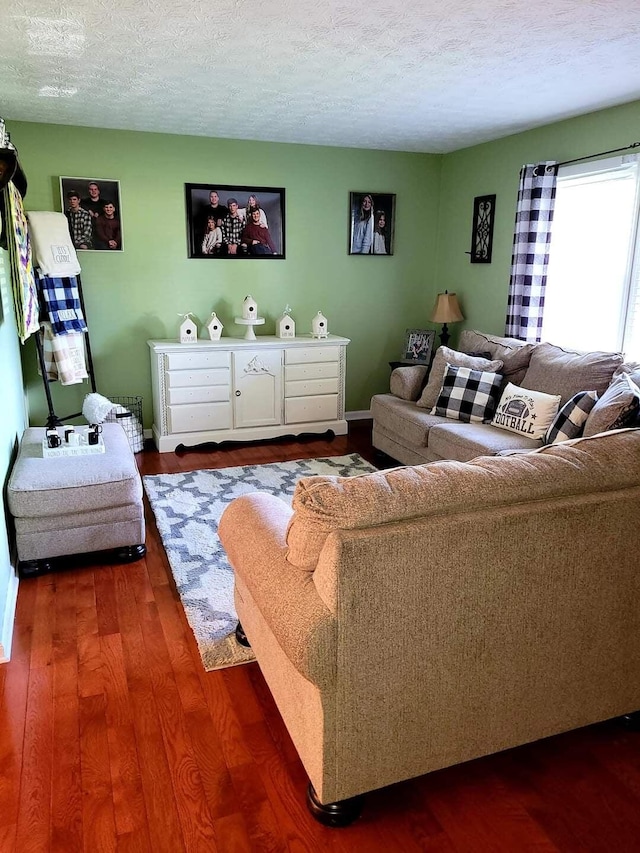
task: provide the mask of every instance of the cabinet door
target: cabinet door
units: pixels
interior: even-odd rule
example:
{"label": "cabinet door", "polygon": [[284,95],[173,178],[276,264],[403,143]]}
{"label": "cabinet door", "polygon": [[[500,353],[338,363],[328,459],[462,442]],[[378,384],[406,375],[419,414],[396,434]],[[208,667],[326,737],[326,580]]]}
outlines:
{"label": "cabinet door", "polygon": [[234,427],[239,428],[282,424],[282,350],[265,349],[263,350],[241,350],[233,353],[233,381]]}

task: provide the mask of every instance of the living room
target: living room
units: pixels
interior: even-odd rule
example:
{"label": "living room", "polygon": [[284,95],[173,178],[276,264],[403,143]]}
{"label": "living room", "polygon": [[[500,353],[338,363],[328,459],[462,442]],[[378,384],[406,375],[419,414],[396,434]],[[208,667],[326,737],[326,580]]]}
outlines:
{"label": "living room", "polygon": [[[628,145],[638,139],[640,101],[634,100],[484,142],[437,154],[234,139],[91,127],[4,117],[28,179],[27,210],[61,210],[59,177],[82,176],[120,181],[124,252],[80,252],[83,286],[99,391],[105,395],[141,395],[144,403],[144,428],[152,428],[152,399],[148,339],[177,339],[181,314],[192,312],[201,330],[214,309],[225,325],[225,335],[243,336],[235,322],[245,295],[252,293],[266,319],[264,334],[273,334],[275,322],[287,303],[301,333],[311,331],[311,319],[320,309],[329,320],[329,332],[349,337],[346,377],[346,412],[355,420],[367,417],[371,396],[389,388],[389,361],[398,359],[407,327],[434,325],[427,320],[438,292],[456,291],[466,319],[452,327],[454,345],[462,329],[479,329],[499,335],[504,333],[519,169],[525,163],[578,158]],[[185,183],[224,184],[286,189],[286,259],[261,262],[188,258]],[[42,425],[46,417],[46,404],[32,340],[21,348],[17,337],[4,251],[0,327],[0,393],[6,413],[0,426],[0,468],[5,484],[20,435],[27,424]],[[348,254],[349,193],[358,189],[396,194],[395,247],[391,257],[363,258]],[[248,733],[257,737],[274,723],[276,713],[256,678],[239,674],[242,667],[202,684],[207,708],[230,714],[229,694],[246,705],[238,712]],[[293,819],[272,813],[277,783],[263,767],[250,837],[255,849],[287,845],[275,825],[284,820],[288,834],[296,833]],[[470,264],[471,221],[474,197],[497,194],[492,264]],[[1,644],[8,658],[17,588],[4,524],[0,533],[0,612],[3,616]],[[387,850],[404,838],[404,849],[427,849],[433,828],[422,826],[422,842],[406,829],[416,819],[419,796],[396,828],[386,799],[377,796],[386,816],[381,835]],[[24,604],[42,614],[56,605],[54,589],[70,588],[62,573],[53,583],[20,586]],[[149,727],[150,743],[139,747],[153,767],[153,748],[185,734],[157,716]],[[177,630],[168,597],[159,597],[160,623],[146,623],[146,643],[162,642],[162,628]],[[107,748],[107,729],[99,727],[100,709],[90,707],[91,684],[85,683],[84,724],[96,727],[95,756]],[[53,690],[51,680],[38,681],[48,661],[46,648],[30,682],[19,679],[13,714],[29,691]],[[231,763],[237,786],[249,796],[251,763],[244,743]],[[53,389],[55,406],[63,411],[79,409],[87,386]],[[578,749],[587,742],[578,737],[561,747],[566,756],[564,781],[580,776]],[[237,720],[229,716],[229,729],[210,761],[228,760]],[[570,831],[551,850],[606,849],[569,839]],[[167,679],[171,690],[188,691],[195,672],[191,663],[183,679]],[[110,601],[100,610],[101,627],[92,636],[109,637]],[[100,581],[73,592],[79,602],[100,594]],[[347,842],[309,836],[305,843],[353,849]],[[486,785],[482,797],[498,796],[489,774],[472,769]],[[177,668],[188,642],[181,636],[170,653]],[[362,849],[380,849],[375,833],[361,836]],[[282,745],[297,780],[302,776],[286,740]],[[21,759],[35,767],[39,761],[36,742]],[[486,841],[487,849],[509,849],[506,831],[499,842]],[[201,696],[188,721],[195,739]],[[139,575],[133,575],[141,599],[149,592]],[[576,808],[580,785],[576,784],[566,808]],[[155,676],[161,681],[169,658],[164,655]],[[473,843],[459,839],[455,849],[474,850]],[[236,813],[221,806],[218,822]],[[19,658],[25,637],[13,641]],[[404,794],[390,793],[399,809]],[[138,710],[143,713],[144,690],[140,690]],[[0,666],[2,689],[10,685]],[[540,809],[551,808],[544,792]],[[331,455],[324,446],[314,455]],[[486,832],[478,817],[476,832]],[[530,760],[548,761],[547,753]],[[94,784],[107,784],[98,773]],[[241,821],[250,822],[248,807]],[[15,775],[2,780],[11,786]],[[99,795],[92,802],[101,809]]]}

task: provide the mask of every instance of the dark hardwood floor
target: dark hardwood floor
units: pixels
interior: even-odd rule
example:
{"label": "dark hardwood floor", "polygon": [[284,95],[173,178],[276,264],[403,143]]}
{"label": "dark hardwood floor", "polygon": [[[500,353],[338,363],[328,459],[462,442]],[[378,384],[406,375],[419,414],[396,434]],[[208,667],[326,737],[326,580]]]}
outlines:
{"label": "dark hardwood floor", "polygon": [[[448,769],[368,795],[362,818],[348,829],[332,830],[318,825],[307,812],[305,801],[306,776],[256,664],[206,674],[174,588],[152,514],[148,512],[148,555],[130,565],[95,564],[24,581],[20,584],[12,661],[0,667],[0,852],[153,851],[157,853],[188,851],[363,851],[433,851],[439,853],[552,853],[635,853],[640,850],[640,736],[611,721]],[[257,445],[178,456],[147,451],[137,456],[142,473],[169,472],[359,452],[372,461],[369,423],[355,425],[349,438]]]}

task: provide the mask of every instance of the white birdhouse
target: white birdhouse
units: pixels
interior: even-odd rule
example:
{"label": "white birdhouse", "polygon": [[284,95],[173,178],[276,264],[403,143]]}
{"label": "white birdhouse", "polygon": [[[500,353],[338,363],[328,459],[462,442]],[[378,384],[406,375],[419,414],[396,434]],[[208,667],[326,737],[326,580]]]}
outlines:
{"label": "white birdhouse", "polygon": [[328,323],[327,319],[320,310],[312,319],[312,336],[315,338],[326,338],[328,335]]}
{"label": "white birdhouse", "polygon": [[190,343],[197,340],[197,327],[195,323],[191,318],[191,312],[183,315],[178,315],[185,317],[180,327],[180,343]]}
{"label": "white birdhouse", "polygon": [[287,305],[283,313],[276,322],[276,335],[280,338],[295,338],[295,322],[290,315],[291,308]]}
{"label": "white birdhouse", "polygon": [[210,340],[215,341],[220,340],[224,326],[216,314],[216,312],[212,312],[211,316],[206,325]]}
{"label": "white birdhouse", "polygon": [[251,319],[256,319],[258,315],[257,303],[252,297],[251,295],[247,295],[243,301],[242,312],[242,318],[250,320]]}

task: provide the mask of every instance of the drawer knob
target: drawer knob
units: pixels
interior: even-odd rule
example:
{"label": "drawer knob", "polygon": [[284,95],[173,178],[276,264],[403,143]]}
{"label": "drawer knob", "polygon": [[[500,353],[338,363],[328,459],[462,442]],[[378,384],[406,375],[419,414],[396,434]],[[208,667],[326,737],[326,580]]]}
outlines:
{"label": "drawer knob", "polygon": [[235,392],[235,396],[237,397],[241,396],[241,392],[240,390],[236,390]]}

